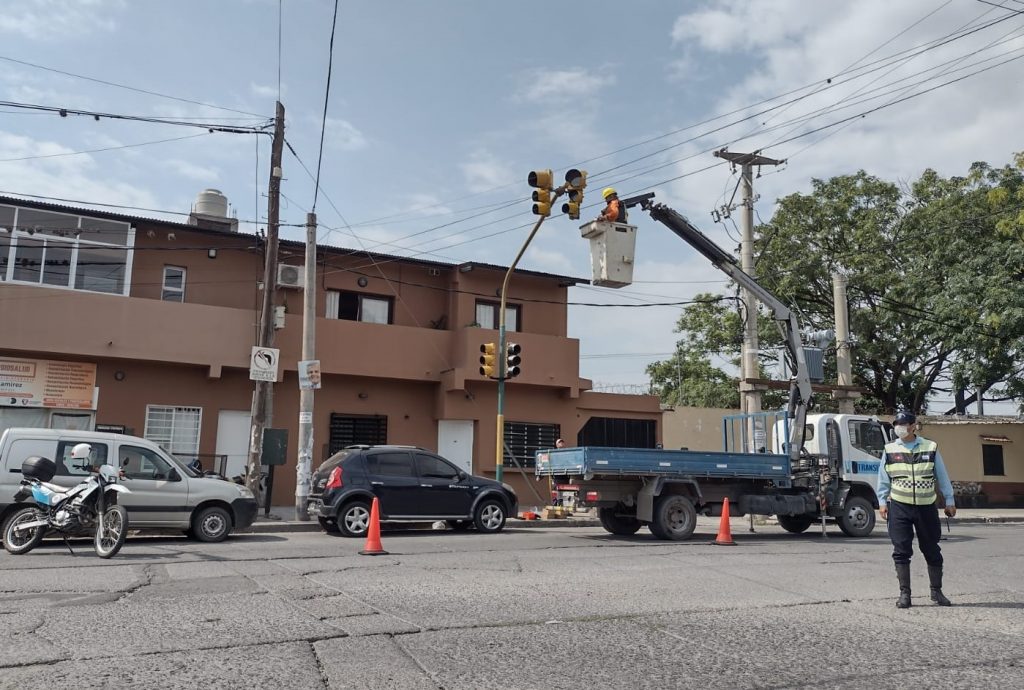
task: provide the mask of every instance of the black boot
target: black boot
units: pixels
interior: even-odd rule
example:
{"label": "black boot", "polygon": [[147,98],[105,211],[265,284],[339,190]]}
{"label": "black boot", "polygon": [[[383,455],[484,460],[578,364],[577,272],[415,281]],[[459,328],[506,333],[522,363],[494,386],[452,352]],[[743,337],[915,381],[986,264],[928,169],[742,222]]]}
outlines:
{"label": "black boot", "polygon": [[950,600],[941,592],[942,584],[943,566],[938,566],[928,565],[928,572],[930,583],[930,597],[933,602],[940,606],[951,606]]}
{"label": "black boot", "polygon": [[900,591],[900,595],[896,605],[899,608],[903,609],[911,607],[911,587],[910,564],[905,564],[897,563],[895,566],[899,583]]}

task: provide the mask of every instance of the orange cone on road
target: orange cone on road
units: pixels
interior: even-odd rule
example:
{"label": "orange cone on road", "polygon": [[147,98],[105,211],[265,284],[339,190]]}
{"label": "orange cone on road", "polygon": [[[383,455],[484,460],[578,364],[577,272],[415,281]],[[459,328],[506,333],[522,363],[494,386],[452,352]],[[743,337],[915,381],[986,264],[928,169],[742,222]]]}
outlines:
{"label": "orange cone on road", "polygon": [[362,555],[385,555],[389,553],[383,549],[380,538],[379,511],[379,499],[374,496],[371,509],[370,521],[367,534],[367,539],[363,550],[359,552]]}
{"label": "orange cone on road", "polygon": [[714,545],[735,545],[731,535],[729,511],[729,500],[727,496],[723,502],[722,512],[720,521],[720,525],[717,537],[712,543]]}

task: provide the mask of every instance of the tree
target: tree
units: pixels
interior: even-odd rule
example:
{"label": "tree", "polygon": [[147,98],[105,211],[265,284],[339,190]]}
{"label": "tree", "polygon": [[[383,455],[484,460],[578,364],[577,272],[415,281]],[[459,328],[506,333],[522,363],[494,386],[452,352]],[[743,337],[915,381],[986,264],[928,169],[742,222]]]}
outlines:
{"label": "tree", "polygon": [[[994,170],[985,164],[975,164],[966,177],[943,178],[930,169],[911,185],[900,186],[861,172],[814,182],[811,194],[794,194],[781,199],[771,221],[757,228],[755,276],[762,285],[798,310],[802,326],[809,330],[833,326],[832,273],[837,270],[847,274],[854,381],[869,392],[858,404],[863,411],[890,412],[902,407],[925,411],[929,397],[950,392],[966,403],[968,390],[990,391],[990,399],[1020,399],[1024,392],[1021,368],[1024,352],[1024,291],[1020,290],[1024,267],[1024,187],[1021,183],[1022,156],[1015,166]],[[683,336],[671,361],[651,364],[652,384],[661,391],[672,365],[698,362],[716,351],[737,358],[742,337],[740,317],[721,306],[713,311],[700,303],[684,309],[676,328]],[[762,341],[762,353],[773,343],[770,330]],[[834,356],[831,352],[826,369],[834,376]]]}

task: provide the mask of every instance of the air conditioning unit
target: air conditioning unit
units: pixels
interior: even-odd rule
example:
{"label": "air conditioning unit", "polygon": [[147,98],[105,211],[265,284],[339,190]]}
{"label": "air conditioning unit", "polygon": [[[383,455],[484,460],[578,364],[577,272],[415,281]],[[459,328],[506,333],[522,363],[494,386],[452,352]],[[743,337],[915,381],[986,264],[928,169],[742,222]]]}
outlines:
{"label": "air conditioning unit", "polygon": [[280,288],[303,289],[304,285],[304,267],[284,264],[278,264],[277,283]]}

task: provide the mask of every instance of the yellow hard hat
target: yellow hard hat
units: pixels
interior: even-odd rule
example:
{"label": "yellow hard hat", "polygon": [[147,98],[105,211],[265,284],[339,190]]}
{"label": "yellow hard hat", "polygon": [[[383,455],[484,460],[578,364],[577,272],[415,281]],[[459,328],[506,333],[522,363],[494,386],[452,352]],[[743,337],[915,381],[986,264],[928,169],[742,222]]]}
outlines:
{"label": "yellow hard hat", "polygon": [[602,197],[606,200],[612,195],[617,194],[616,190],[611,187],[607,187],[602,192]]}

